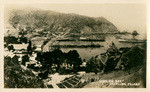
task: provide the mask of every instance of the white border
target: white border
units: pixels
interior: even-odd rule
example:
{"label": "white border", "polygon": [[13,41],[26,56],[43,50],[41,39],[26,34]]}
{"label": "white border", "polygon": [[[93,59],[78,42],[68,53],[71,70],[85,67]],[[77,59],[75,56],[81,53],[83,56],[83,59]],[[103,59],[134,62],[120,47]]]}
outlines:
{"label": "white border", "polygon": [[[23,0],[1,0],[0,3],[0,30],[1,34],[0,39],[0,53],[1,51],[0,58],[1,56],[0,61],[1,59],[0,64],[0,92],[28,92],[26,91],[31,92],[37,91],[42,92],[48,91],[48,92],[52,91],[53,92],[61,92],[59,91],[66,92],[74,92],[78,91],[83,92],[96,92],[100,91],[109,92],[130,92],[150,92],[149,88],[150,78],[149,71],[150,73],[150,68],[148,66],[150,66],[149,57],[149,48],[150,28],[149,29],[150,21],[149,23],[150,19],[149,20],[150,12],[149,14],[150,6],[149,5],[150,1],[148,0]],[[147,57],[147,88],[94,88],[78,89],[4,89],[3,80],[4,79],[3,74],[3,38],[4,22],[3,18],[4,10],[4,4],[36,4],[41,3],[57,3],[61,4],[62,3],[68,4],[70,3],[77,4],[81,3],[79,4],[96,3],[101,3],[99,4],[106,3],[110,3],[108,4],[115,3],[137,3],[135,4],[140,3],[147,4],[147,34],[148,42],[147,46],[148,52]]]}

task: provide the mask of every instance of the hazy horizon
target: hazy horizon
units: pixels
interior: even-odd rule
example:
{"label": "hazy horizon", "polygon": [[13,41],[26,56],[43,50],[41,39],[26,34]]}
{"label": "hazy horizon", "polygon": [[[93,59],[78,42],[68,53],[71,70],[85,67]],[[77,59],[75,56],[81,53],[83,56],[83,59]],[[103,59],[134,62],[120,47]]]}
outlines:
{"label": "hazy horizon", "polygon": [[83,15],[91,17],[103,17],[107,19],[107,20],[111,22],[117,27],[119,31],[124,31],[133,32],[131,31],[136,30],[141,34],[145,34],[146,32],[147,27],[146,22],[146,5],[144,4],[32,4],[28,5],[6,5],[5,8],[10,8],[11,6],[11,9],[16,8],[22,8],[22,9],[31,7],[34,8],[46,10],[50,10],[59,12],[64,13],[75,13],[81,15]]}

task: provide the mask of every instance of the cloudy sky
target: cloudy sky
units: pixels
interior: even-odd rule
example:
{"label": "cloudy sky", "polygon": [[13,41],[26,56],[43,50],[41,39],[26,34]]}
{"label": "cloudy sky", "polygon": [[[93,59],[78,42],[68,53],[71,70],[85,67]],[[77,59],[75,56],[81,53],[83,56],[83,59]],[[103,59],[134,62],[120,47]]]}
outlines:
{"label": "cloudy sky", "polygon": [[82,15],[84,15],[92,17],[101,17],[101,16],[105,18],[114,24],[120,31],[124,31],[124,30],[132,32],[133,30],[137,30],[139,33],[144,34],[146,33],[146,5],[143,3],[125,3],[115,4],[117,3],[112,4],[108,3],[110,4],[87,4],[81,3],[83,4],[35,4],[17,5],[5,5],[5,7],[9,7],[13,8],[14,6],[19,8],[28,7],[32,7],[40,9],[56,11],[63,13],[76,13]]}

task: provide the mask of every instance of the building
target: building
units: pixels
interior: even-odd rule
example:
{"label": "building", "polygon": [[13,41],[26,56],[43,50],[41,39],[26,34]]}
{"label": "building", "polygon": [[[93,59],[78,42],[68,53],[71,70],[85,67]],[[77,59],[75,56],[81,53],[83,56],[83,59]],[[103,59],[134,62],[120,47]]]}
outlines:
{"label": "building", "polygon": [[26,44],[22,43],[24,44],[11,44],[9,45],[13,45],[14,49],[17,51],[23,50],[27,50],[28,44]]}

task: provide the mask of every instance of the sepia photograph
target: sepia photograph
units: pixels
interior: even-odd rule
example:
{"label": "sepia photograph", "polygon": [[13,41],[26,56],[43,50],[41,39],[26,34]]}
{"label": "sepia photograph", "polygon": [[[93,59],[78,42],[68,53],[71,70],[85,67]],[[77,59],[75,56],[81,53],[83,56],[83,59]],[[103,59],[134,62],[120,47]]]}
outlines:
{"label": "sepia photograph", "polygon": [[4,4],[4,39],[3,43],[4,49],[3,48],[4,54],[3,56],[4,60],[3,68],[4,72],[4,82],[3,80],[4,89],[17,88],[46,88],[53,89],[57,88],[61,89],[76,88],[80,89],[85,88],[147,88],[147,69],[147,18],[146,3],[82,3],[78,4],[72,3],[71,4],[65,3],[53,3],[13,4]]}

